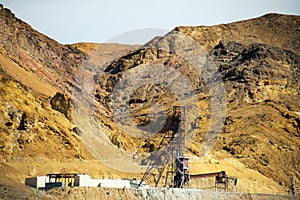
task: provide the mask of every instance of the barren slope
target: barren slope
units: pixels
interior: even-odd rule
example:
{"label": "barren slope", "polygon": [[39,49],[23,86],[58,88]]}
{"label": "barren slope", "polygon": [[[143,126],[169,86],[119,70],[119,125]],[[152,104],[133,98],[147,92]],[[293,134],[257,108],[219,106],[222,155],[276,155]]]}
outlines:
{"label": "barren slope", "polygon": [[[131,71],[138,73],[140,66],[148,64],[150,68],[157,64],[162,64],[170,66],[180,71],[201,86],[196,89],[199,102],[203,108],[199,126],[199,132],[193,142],[188,148],[188,152],[195,155],[199,154],[201,143],[209,125],[209,95],[200,80],[195,79],[189,67],[183,60],[173,53],[190,44],[186,44],[174,36],[177,32],[186,34],[199,43],[206,49],[218,68],[224,82],[227,96],[226,101],[226,118],[224,130],[220,136],[213,153],[224,152],[222,160],[229,158],[242,163],[247,167],[258,171],[261,175],[271,179],[284,188],[288,187],[291,175],[299,178],[299,145],[300,141],[299,136],[300,131],[299,126],[300,119],[299,78],[299,59],[300,17],[275,14],[269,14],[258,18],[234,23],[208,27],[179,27],[162,38],[157,38],[138,50],[112,62],[105,69],[106,74],[99,77],[99,88],[96,96],[99,102],[105,105],[109,113],[112,109],[110,98],[116,83],[123,80],[122,76]],[[147,125],[149,121],[148,113],[151,106],[158,102],[170,109],[172,105],[172,98],[163,87],[149,84],[139,88],[131,96],[129,102],[135,122],[139,125]],[[125,134],[120,134],[117,126],[111,126],[113,136],[115,131],[118,139],[114,140],[119,147],[126,149],[131,148],[132,141],[136,144],[135,149],[146,152],[156,150],[159,140],[166,130],[163,130],[153,138],[137,140]],[[129,99],[122,99],[126,94],[120,93],[120,97],[115,97],[120,105],[126,105]],[[146,81],[148,77],[141,72],[135,75],[142,81]],[[263,185],[263,178],[254,180],[258,182],[257,189]],[[240,175],[242,179],[247,176]],[[173,130],[170,126],[168,130]]]}
{"label": "barren slope", "polygon": [[[14,17],[11,11],[0,6],[0,98],[0,163],[1,185],[0,192],[4,197],[0,195],[0,198],[22,198],[27,196],[32,198],[32,192],[14,181],[24,184],[25,177],[40,175],[44,175],[48,173],[63,173],[68,172],[87,173],[95,177],[120,177],[133,176],[109,168],[97,160],[87,151],[80,138],[75,124],[71,120],[71,102],[68,94],[72,93],[75,77],[74,73],[86,54],[68,45],[62,45],[32,29],[29,25]],[[108,62],[110,58],[105,57],[110,53],[110,57],[135,47],[124,45],[103,45],[112,51],[102,58],[102,62]]]}
{"label": "barren slope", "polygon": [[[289,183],[289,178],[293,175],[299,179],[300,114],[299,89],[299,29],[300,21],[298,16],[271,14],[259,18],[228,24],[209,27],[179,27],[172,31],[169,36],[178,31],[191,37],[206,49],[221,73],[226,91],[226,113],[225,126],[212,153],[203,159],[199,157],[201,143],[210,123],[210,99],[202,79],[194,75],[186,61],[172,52],[174,41],[165,42],[163,38],[157,38],[135,51],[136,46],[125,46],[114,44],[93,44],[83,43],[71,45],[62,45],[32,29],[29,25],[14,17],[10,10],[0,7],[0,99],[0,144],[1,184],[12,186],[14,180],[23,183],[26,176],[43,175],[49,173],[75,172],[86,173],[99,177],[135,177],[139,178],[140,174],[125,173],[108,167],[94,158],[83,143],[81,136],[85,134],[79,126],[88,126],[89,120],[96,119],[106,134],[107,144],[102,146],[98,145],[95,150],[105,152],[112,160],[123,159],[125,164],[117,167],[129,168],[129,160],[124,160],[123,154],[110,153],[110,148],[122,152],[150,152],[158,148],[161,135],[168,131],[172,134],[172,123],[167,124],[158,136],[142,139],[133,138],[117,126],[111,117],[110,96],[116,82],[125,73],[141,64],[160,63],[174,67],[199,84],[196,93],[201,115],[187,126],[198,131],[193,142],[189,144],[187,152],[191,157],[191,165],[192,173],[203,173],[224,170],[239,177],[238,191],[249,192],[285,193]],[[148,108],[156,102],[163,103],[168,110],[168,117],[172,118],[173,95],[160,87],[151,85],[140,87],[132,96],[130,100],[133,118],[138,125],[145,125],[149,124]],[[92,91],[87,105],[82,106],[90,116],[86,118],[79,118],[82,124],[74,123],[70,96],[74,91],[81,91],[81,87],[78,83],[78,70],[88,54],[95,56],[90,69],[94,77],[84,83],[98,84],[96,89]],[[18,188],[10,193],[23,190],[31,197],[31,193],[27,188]],[[170,51],[159,49],[166,44]],[[96,77],[93,73],[98,70],[102,76]],[[127,51],[132,51],[124,56]]]}

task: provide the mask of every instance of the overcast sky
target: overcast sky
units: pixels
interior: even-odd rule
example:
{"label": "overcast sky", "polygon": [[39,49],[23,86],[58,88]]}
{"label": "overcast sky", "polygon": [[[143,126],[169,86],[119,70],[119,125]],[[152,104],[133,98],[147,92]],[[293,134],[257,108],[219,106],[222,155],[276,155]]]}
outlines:
{"label": "overcast sky", "polygon": [[[120,37],[114,37],[125,32],[128,32],[126,37],[135,33],[131,39],[135,39],[135,41],[128,40],[126,43],[141,43],[153,36],[157,34],[162,34],[180,25],[212,25],[231,22],[260,16],[264,14],[272,12],[290,14],[300,15],[300,0],[253,0],[249,1],[237,0],[152,0],[145,1],[141,0],[59,0],[0,0],[0,3],[11,10],[19,18],[28,23],[37,30],[58,41],[63,44],[81,42],[106,42],[107,40],[119,42]],[[139,30],[137,35],[134,30]]]}

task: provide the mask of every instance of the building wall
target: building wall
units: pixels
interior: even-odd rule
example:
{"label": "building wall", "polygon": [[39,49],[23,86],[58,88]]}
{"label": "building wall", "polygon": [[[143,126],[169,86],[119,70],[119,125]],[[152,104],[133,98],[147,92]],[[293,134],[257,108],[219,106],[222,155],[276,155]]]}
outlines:
{"label": "building wall", "polygon": [[100,187],[104,187],[117,188],[131,188],[131,185],[129,180],[113,179],[99,179],[100,183]]}
{"label": "building wall", "polygon": [[[136,180],[132,180],[112,179],[92,179],[89,175],[83,174],[79,174],[74,177],[74,186],[81,187],[95,187],[116,188],[136,188],[140,181]],[[55,180],[54,178],[50,180],[48,176],[35,176],[37,177],[26,178],[25,183],[26,185],[37,188],[44,188],[46,187],[46,183],[48,183],[49,188],[55,186]],[[145,184],[141,186],[143,187],[147,186]],[[60,183],[61,181],[57,182]],[[49,183],[54,183],[52,184]]]}
{"label": "building wall", "polygon": [[83,174],[82,174],[75,176],[75,179],[74,186],[91,187],[102,187],[121,188],[130,188],[135,187],[134,184],[131,184],[130,180],[114,179],[92,179],[89,175]]}
{"label": "building wall", "polygon": [[36,189],[37,185],[37,177],[29,177],[31,178],[26,178],[25,181],[25,185],[33,187],[35,187]]}
{"label": "building wall", "polygon": [[92,178],[88,175],[84,174],[80,174],[75,176],[74,186],[92,187],[97,187],[99,185],[100,181],[97,179],[90,179]]}
{"label": "building wall", "polygon": [[25,181],[25,185],[37,188],[45,188],[46,181],[47,182],[49,182],[49,178],[46,176],[35,176],[37,177],[26,178]]}

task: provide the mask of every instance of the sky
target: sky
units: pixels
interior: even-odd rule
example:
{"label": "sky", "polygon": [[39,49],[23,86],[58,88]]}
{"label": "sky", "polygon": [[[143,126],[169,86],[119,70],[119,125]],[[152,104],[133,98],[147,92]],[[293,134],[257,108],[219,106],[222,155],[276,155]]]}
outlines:
{"label": "sky", "polygon": [[261,16],[267,13],[278,13],[300,15],[300,0],[250,0],[252,1],[241,0],[146,0],[76,0],[0,0],[0,3],[11,10],[17,17],[30,24],[32,27],[63,44],[68,44],[80,42],[104,42],[135,43],[140,44],[144,43],[156,35],[163,35],[177,26],[213,25],[232,22]]}

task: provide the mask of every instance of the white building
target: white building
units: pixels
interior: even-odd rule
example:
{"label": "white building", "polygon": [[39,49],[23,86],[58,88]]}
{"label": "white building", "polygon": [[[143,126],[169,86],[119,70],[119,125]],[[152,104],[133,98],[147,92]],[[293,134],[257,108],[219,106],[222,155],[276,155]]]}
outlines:
{"label": "white building", "polygon": [[[139,181],[135,180],[117,179],[92,179],[89,175],[83,174],[79,174],[75,176],[75,179],[74,186],[91,187],[99,187],[118,188],[137,188]],[[142,184],[141,187],[149,187],[148,185],[144,184]]]}
{"label": "white building", "polygon": [[88,175],[84,174],[79,174],[75,176],[74,185],[75,186],[93,187],[98,187],[100,182],[98,179],[90,179],[92,178]]}
{"label": "white building", "polygon": [[[83,187],[97,187],[118,188],[137,188],[140,182],[139,180],[114,179],[92,179],[89,175],[85,174],[75,174],[77,175],[72,176],[74,185],[72,183],[72,186]],[[62,185],[69,185],[71,177],[63,176],[60,173],[58,178],[52,177],[48,174],[48,176],[38,176],[30,178],[26,178],[25,183],[28,186],[34,187],[40,189],[44,189],[55,187],[62,187],[60,186],[56,186],[57,184],[62,183]],[[139,186],[143,188],[150,187],[144,183]]]}
{"label": "white building", "polygon": [[25,185],[33,187],[40,189],[45,188],[46,183],[50,182],[49,181],[49,177],[47,176],[35,176],[37,177],[26,178],[25,181]]}

